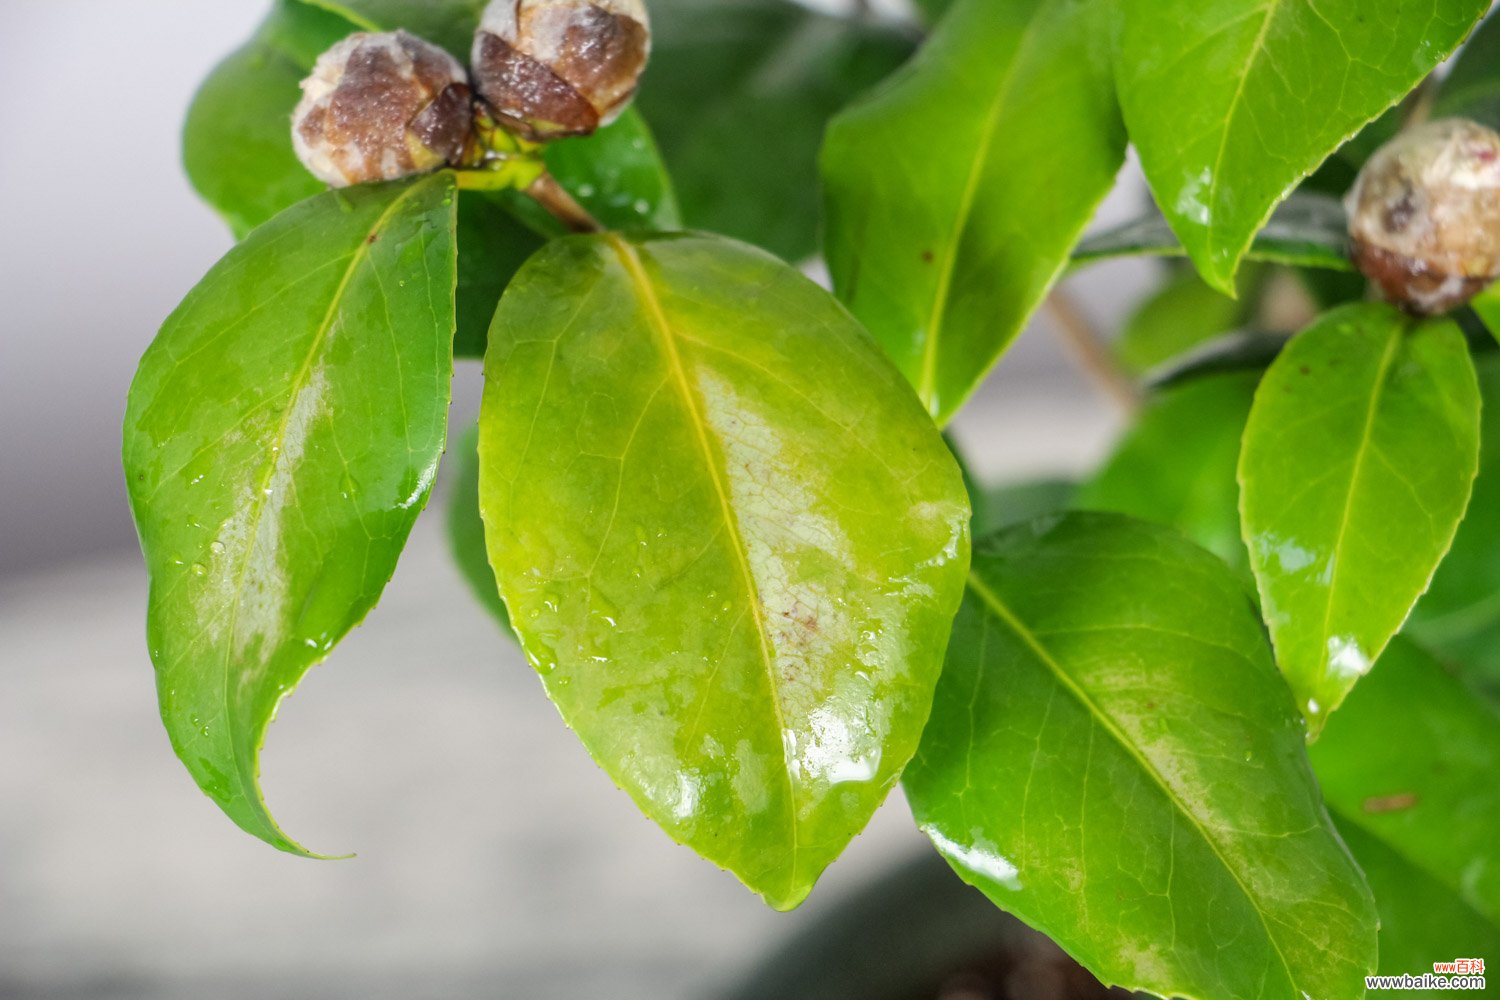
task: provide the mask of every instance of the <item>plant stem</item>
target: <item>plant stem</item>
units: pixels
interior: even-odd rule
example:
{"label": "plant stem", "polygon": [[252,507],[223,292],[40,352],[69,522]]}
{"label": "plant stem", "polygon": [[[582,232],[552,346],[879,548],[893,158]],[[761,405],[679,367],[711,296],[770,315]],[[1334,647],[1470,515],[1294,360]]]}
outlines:
{"label": "plant stem", "polygon": [[526,194],[532,198],[573,233],[597,233],[605,231],[604,227],[547,172],[543,172],[526,190]]}
{"label": "plant stem", "polygon": [[1112,349],[1069,294],[1056,287],[1045,302],[1056,324],[1060,338],[1080,370],[1107,396],[1125,412],[1134,412],[1142,403],[1142,394],[1137,384],[1122,367]]}

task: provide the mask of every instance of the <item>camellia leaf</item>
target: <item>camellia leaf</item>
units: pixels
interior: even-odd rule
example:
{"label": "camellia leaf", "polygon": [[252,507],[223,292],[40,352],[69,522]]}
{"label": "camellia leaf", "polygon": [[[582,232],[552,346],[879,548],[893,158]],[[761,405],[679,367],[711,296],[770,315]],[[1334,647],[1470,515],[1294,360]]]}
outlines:
{"label": "camellia leaf", "polygon": [[1460,117],[1472,119],[1491,128],[1500,129],[1500,18],[1490,17],[1476,30],[1455,61],[1447,77],[1443,80],[1433,105],[1433,117]]}
{"label": "camellia leaf", "polygon": [[1238,371],[1199,377],[1155,393],[1098,474],[1079,491],[1072,504],[1075,509],[1114,512],[1173,527],[1238,570],[1248,569],[1248,557],[1241,537],[1236,473],[1242,435],[1261,374],[1256,371]]}
{"label": "camellia leaf", "polygon": [[[1357,687],[1310,753],[1327,800],[1342,828],[1362,830],[1480,916],[1491,944],[1500,942],[1500,792],[1500,716],[1414,643],[1397,637],[1388,648],[1372,677]],[[1469,953],[1452,951],[1428,956],[1427,961],[1446,960]]]}
{"label": "camellia leaf", "polygon": [[490,335],[480,439],[481,498],[490,558],[524,649],[563,715],[601,766],[672,836],[733,873],[777,908],[794,907],[885,798],[915,748],[930,705],[968,560],[969,505],[956,461],[898,373],[832,298],[789,266],[747,246],[708,236],[625,238],[605,235],[555,240],[522,270],[503,299]]}
{"label": "camellia leaf", "polygon": [[1249,317],[1253,296],[1245,294],[1256,288],[1261,279],[1260,273],[1248,270],[1241,273],[1239,283],[1241,299],[1231,298],[1208,286],[1195,271],[1184,266],[1171,275],[1165,284],[1135,311],[1127,321],[1115,345],[1115,351],[1121,362],[1136,374],[1144,374],[1190,352],[1215,338],[1233,330]]}
{"label": "camellia leaf", "polygon": [[1230,294],[1237,265],[1278,202],[1350,136],[1399,100],[1457,47],[1488,8],[1490,0],[1394,0],[1375,9],[1362,0],[1126,0],[1115,72],[1124,116],[1156,200],[1206,281]]}
{"label": "camellia leaf", "polygon": [[1451,544],[1468,503],[1478,463],[1480,402],[1474,369],[1461,331],[1449,320],[1418,323],[1386,304],[1370,303],[1340,308],[1292,339],[1261,382],[1246,430],[1240,464],[1242,526],[1278,660],[1306,716],[1313,737],[1404,622]]}
{"label": "camellia leaf", "polygon": [[480,512],[479,495],[478,428],[474,427],[464,435],[452,460],[455,471],[451,480],[447,514],[448,538],[455,562],[478,601],[497,621],[508,635],[514,635],[508,613],[499,593],[494,573],[487,556],[484,527]]}
{"label": "camellia leaf", "polygon": [[918,822],[957,871],[1001,906],[1051,937],[1104,982],[1167,996],[1277,1000],[1353,996],[1376,960],[1376,914],[1363,878],[1335,835],[1304,752],[1302,724],[1275,667],[1245,587],[1222,563],[1168,530],[1112,514],[1070,514],[992,536],[978,546],[923,745],[903,780]]}
{"label": "camellia leaf", "polygon": [[258,752],[279,702],[375,604],[429,490],[445,442],[454,319],[456,195],[450,173],[404,183],[320,194],[258,229],[212,270],[169,319],[144,357],[129,394],[123,460],[133,509],[151,579],[148,633],[164,721],[175,750],[203,790],[243,829],[285,851],[307,853],[278,829],[258,789]]}
{"label": "camellia leaf", "polygon": [[1500,952],[1500,929],[1469,905],[1443,881],[1420,868],[1383,841],[1353,824],[1338,822],[1339,832],[1369,881],[1380,918],[1378,974],[1385,975],[1415,975],[1432,971],[1435,956],[1443,956],[1442,962],[1461,957],[1483,957]]}
{"label": "camellia leaf", "polygon": [[[1348,239],[1347,216],[1340,201],[1331,196],[1310,192],[1298,192],[1280,205],[1267,223],[1255,236],[1246,254],[1247,259],[1296,267],[1352,271],[1353,267],[1347,252]],[[1186,252],[1165,217],[1154,210],[1144,217],[1090,236],[1078,244],[1073,256],[1076,265],[1124,256],[1139,255],[1182,256]]]}
{"label": "camellia leaf", "polygon": [[350,32],[352,26],[336,15],[289,0],[279,0],[251,40],[217,66],[200,87],[189,109],[183,133],[183,160],[188,177],[202,198],[224,218],[237,238],[243,238],[251,229],[295,204],[325,189],[325,185],[303,168],[292,149],[290,116],[300,96],[299,83],[308,73],[318,54]]}
{"label": "camellia leaf", "polygon": [[376,32],[404,29],[444,47],[464,65],[469,63],[475,35],[483,12],[490,0],[300,0],[311,6],[325,9],[338,14],[353,24],[357,30]]}
{"label": "camellia leaf", "polygon": [[959,0],[912,62],[887,85],[834,121],[824,148],[823,174],[827,197],[826,248],[835,288],[917,388],[919,397],[941,424],[951,417],[1014,338],[1053,284],[1123,161],[1125,138],[1109,81],[1110,5],[1100,0]]}
{"label": "camellia leaf", "polygon": [[914,47],[909,34],[873,20],[829,16],[790,0],[650,0],[654,47],[637,102],[657,133],[691,226],[745,240],[795,262],[816,252],[819,217],[817,159],[827,121],[857,95],[879,82],[909,57]]}
{"label": "camellia leaf", "polygon": [[1480,469],[1469,508],[1449,551],[1404,630],[1441,655],[1472,680],[1500,693],[1500,462],[1500,357],[1493,354],[1475,358],[1483,402]]}

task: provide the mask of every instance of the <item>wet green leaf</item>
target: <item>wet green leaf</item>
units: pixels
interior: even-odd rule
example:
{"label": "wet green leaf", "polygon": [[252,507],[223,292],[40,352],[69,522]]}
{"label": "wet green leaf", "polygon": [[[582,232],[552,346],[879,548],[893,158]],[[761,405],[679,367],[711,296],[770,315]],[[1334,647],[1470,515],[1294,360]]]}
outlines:
{"label": "wet green leaf", "polygon": [[1482,413],[1480,469],[1469,508],[1449,550],[1425,595],[1419,601],[1406,631],[1446,659],[1473,681],[1500,692],[1500,356],[1489,355],[1475,359],[1483,404]]}
{"label": "wet green leaf", "polygon": [[1442,83],[1432,109],[1433,117],[1463,117],[1477,121],[1491,128],[1500,129],[1500,17],[1491,16],[1476,30],[1454,63],[1449,74]]}
{"label": "wet green leaf", "polygon": [[437,174],[411,183],[365,187],[316,196],[258,229],[213,269],[168,320],[146,354],[131,389],[125,426],[124,462],[133,510],[151,578],[148,635],[164,720],[175,750],[204,791],[243,829],[285,851],[307,853],[277,828],[258,789],[258,751],[279,702],[375,604],[429,490],[445,442],[454,319],[456,197],[451,174]]}
{"label": "wet green leaf", "polygon": [[1054,282],[1122,162],[1125,140],[1109,79],[1109,4],[1098,0],[960,1],[942,21],[916,58],[887,85],[833,121],[823,155],[827,254],[836,290],[901,368],[939,423],[950,418],[1012,341]]}
{"label": "wet green leaf", "polygon": [[351,31],[347,20],[291,0],[279,0],[251,40],[217,66],[200,87],[189,109],[183,133],[184,166],[194,188],[226,221],[237,238],[287,208],[325,189],[323,184],[302,168],[291,146],[290,116],[300,96],[299,85],[319,53]]}
{"label": "wet green leaf", "polygon": [[481,425],[481,497],[490,558],[525,651],[563,715],[602,767],[671,836],[734,873],[778,908],[794,907],[884,799],[914,750],[928,711],[967,563],[970,510],[957,464],[901,377],[833,299],[793,269],[753,248],[718,238],[595,236],[556,240],[525,267],[504,296],[491,333]]}
{"label": "wet green leaf", "polygon": [[1242,435],[1260,377],[1259,371],[1243,371],[1203,376],[1155,393],[1098,474],[1082,488],[1071,504],[1076,509],[1114,512],[1173,527],[1238,570],[1248,569],[1248,558],[1240,532],[1239,487],[1236,475]]}
{"label": "wet green leaf", "polygon": [[1450,321],[1415,322],[1388,305],[1372,303],[1340,308],[1294,338],[1269,370],[1260,386],[1246,431],[1240,466],[1243,530],[1279,663],[1307,717],[1312,736],[1374,662],[1411,611],[1449,547],[1468,503],[1478,462],[1480,403],[1474,370],[1462,332]]}
{"label": "wet green leaf", "polygon": [[455,562],[478,601],[495,618],[507,635],[514,635],[508,612],[499,594],[494,572],[488,560],[479,502],[478,428],[474,427],[464,435],[450,459],[450,467],[454,470],[451,480],[447,514],[448,538]]}
{"label": "wet green leaf", "polygon": [[[1491,942],[1500,937],[1500,787],[1500,716],[1414,643],[1398,638],[1392,642],[1371,676],[1351,693],[1344,707],[1309,751],[1330,807],[1344,829],[1357,828],[1374,838],[1483,917]],[[1428,957],[1428,963],[1458,956],[1451,950]]]}
{"label": "wet green leaf", "polygon": [[817,13],[791,0],[651,0],[654,51],[637,102],[656,132],[680,192],[688,225],[755,243],[788,260],[799,261],[816,252],[819,214],[817,159],[826,123],[838,110],[900,66],[914,50],[912,38],[885,24]]}
{"label": "wet green leaf", "polygon": [[[1291,266],[1349,271],[1354,268],[1347,255],[1347,219],[1341,202],[1332,196],[1301,191],[1287,199],[1256,234],[1246,255],[1247,259]],[[1121,256],[1142,255],[1180,256],[1186,253],[1168,221],[1158,210],[1153,210],[1141,218],[1091,236],[1079,243],[1073,255],[1075,264],[1085,264]]]}
{"label": "wet green leaf", "polygon": [[1305,754],[1301,722],[1275,666],[1244,585],[1218,561],[1166,529],[1106,514],[1074,514],[996,535],[978,546],[928,728],[904,782],[918,822],[961,875],[1003,907],[1053,938],[1101,980],[1166,996],[1286,998],[1359,996],[1360,977],[1375,966],[1376,916],[1363,880],[1332,830]]}
{"label": "wet green leaf", "polygon": [[1174,272],[1163,287],[1136,310],[1126,323],[1116,344],[1116,353],[1124,364],[1139,375],[1180,357],[1240,325],[1253,309],[1253,291],[1261,281],[1261,275],[1248,269],[1242,272],[1239,279],[1240,299],[1231,298],[1210,287],[1191,268]]}
{"label": "wet green leaf", "polygon": [[1156,199],[1206,281],[1228,293],[1239,261],[1280,200],[1350,136],[1398,101],[1456,48],[1488,8],[1490,0],[1393,0],[1374,9],[1364,0],[1126,0],[1116,70],[1124,116]]}

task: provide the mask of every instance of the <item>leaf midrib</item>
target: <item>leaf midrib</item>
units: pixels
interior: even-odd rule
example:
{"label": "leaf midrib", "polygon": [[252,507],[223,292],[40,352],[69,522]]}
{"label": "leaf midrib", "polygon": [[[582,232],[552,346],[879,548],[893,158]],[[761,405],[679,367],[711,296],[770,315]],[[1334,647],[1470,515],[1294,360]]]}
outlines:
{"label": "leaf midrib", "polygon": [[[1397,325],[1387,333],[1387,343],[1376,371],[1359,442],[1349,480],[1331,553],[1333,563],[1326,592],[1325,610],[1319,635],[1323,637],[1323,659],[1319,665],[1319,676],[1313,680],[1321,680],[1326,671],[1327,661],[1327,642],[1342,561],[1342,552],[1347,536],[1355,497],[1363,471],[1366,457],[1372,449],[1373,431],[1389,373],[1405,330],[1404,323]],[[1372,664],[1382,650],[1373,650],[1367,653]],[[1334,705],[1322,706],[1325,715],[1333,711]]]}
{"label": "leaf midrib", "polygon": [[1186,818],[1238,887],[1260,920],[1267,939],[1282,965],[1289,984],[1295,989],[1298,982],[1284,953],[1256,896],[1228,860],[1216,841],[1171,785],[1141,753],[1109,714],[1103,711],[1082,687],[1075,682],[1036,637],[976,572],[970,571],[968,586],[1009,629],[1014,632],[1097,724],[1103,728],[1138,766],[1160,789],[1180,815]]}
{"label": "leaf midrib", "polygon": [[956,272],[959,252],[978,193],[981,179],[990,157],[995,134],[1018,73],[1018,65],[1031,42],[1038,25],[1043,20],[1042,11],[1050,4],[1043,0],[1015,43],[1008,69],[987,110],[973,162],[962,193],[949,244],[945,248],[933,305],[929,318],[918,387],[919,398],[931,414],[937,416],[942,410],[932,402],[936,379],[938,347]]}
{"label": "leaf midrib", "polygon": [[[1235,90],[1223,117],[1224,124],[1209,184],[1208,198],[1210,211],[1217,205],[1219,197],[1219,187],[1229,136],[1233,130],[1235,117],[1243,100],[1249,75],[1265,49],[1265,44],[1271,26],[1280,10],[1282,0],[1269,0],[1263,8],[1265,16],[1250,49]],[[1264,225],[1276,207],[1275,202],[1252,232],[1246,245]],[[1211,221],[1209,231],[1211,244],[1216,228]]]}
{"label": "leaf midrib", "polygon": [[[237,735],[236,716],[231,710],[230,670],[238,619],[251,561],[266,505],[266,489],[285,451],[284,444],[296,400],[304,389],[312,371],[313,361],[320,353],[355,274],[368,259],[372,242],[366,235],[352,257],[332,296],[327,310],[293,380],[288,403],[283,412],[268,452],[270,459],[264,467],[258,487],[253,493],[247,545],[237,574],[226,632],[226,639],[221,666],[222,695],[227,739],[236,761],[236,770],[243,782],[244,777],[238,753],[234,751]],[[285,834],[266,809],[256,780],[253,776],[247,785],[252,794],[247,800],[263,817],[270,832],[304,854],[311,854]],[[383,211],[369,230],[371,234],[380,232],[406,202],[432,182],[428,181],[413,184],[397,196]]]}
{"label": "leaf midrib", "polygon": [[753,619],[760,652],[768,683],[769,699],[774,712],[783,759],[782,771],[787,783],[788,824],[791,841],[791,866],[788,881],[788,896],[796,891],[799,850],[795,787],[792,764],[787,756],[785,715],[778,694],[774,654],[770,646],[759,589],[749,562],[748,551],[720,468],[714,457],[707,418],[689,381],[676,342],[677,338],[635,247],[617,234],[609,233],[604,237],[619,259],[645,310],[648,325],[660,341],[670,374],[688,413],[707,473],[713,485]]}

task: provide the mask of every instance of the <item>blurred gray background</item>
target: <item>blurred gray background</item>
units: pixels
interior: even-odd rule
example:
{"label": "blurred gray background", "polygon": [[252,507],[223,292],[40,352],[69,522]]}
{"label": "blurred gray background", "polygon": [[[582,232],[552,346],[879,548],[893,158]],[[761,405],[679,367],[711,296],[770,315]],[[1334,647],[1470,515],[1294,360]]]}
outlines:
{"label": "blurred gray background", "polygon": [[[593,765],[559,721],[524,664],[465,593],[444,549],[439,495],[376,614],[304,683],[272,730],[263,768],[270,800],[288,830],[317,849],[360,852],[357,860],[319,864],[283,856],[240,833],[190,784],[160,730],[143,634],[145,590],[118,465],[120,419],[136,360],[169,310],[231,243],[223,226],[189,189],[178,162],[178,127],[197,82],[255,27],[264,0],[5,0],[0,5],[0,216],[8,236],[0,246],[0,997],[710,997],[877,873],[925,849],[897,795],[797,914],[774,915],[732,880],[663,837]],[[954,429],[987,480],[1078,474],[1105,453],[1119,417],[1071,368],[1043,319],[1026,334]],[[1151,264],[1130,261],[1093,268],[1068,285],[1097,323],[1109,330],[1151,283]],[[1142,189],[1132,167],[1101,217],[1118,221],[1138,209]],[[475,364],[459,372],[455,423],[473,419],[479,378]]]}

